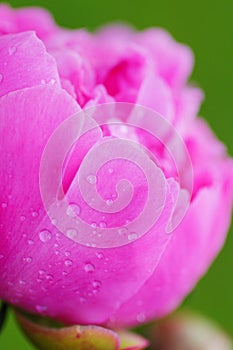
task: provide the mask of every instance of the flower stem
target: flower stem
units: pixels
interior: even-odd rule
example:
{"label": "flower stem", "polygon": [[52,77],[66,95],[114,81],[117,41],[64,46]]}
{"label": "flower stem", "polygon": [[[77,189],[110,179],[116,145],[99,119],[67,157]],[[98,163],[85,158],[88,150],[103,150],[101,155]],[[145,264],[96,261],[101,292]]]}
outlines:
{"label": "flower stem", "polygon": [[8,306],[5,302],[1,302],[0,313],[0,333],[1,331],[3,326],[6,319],[7,312]]}

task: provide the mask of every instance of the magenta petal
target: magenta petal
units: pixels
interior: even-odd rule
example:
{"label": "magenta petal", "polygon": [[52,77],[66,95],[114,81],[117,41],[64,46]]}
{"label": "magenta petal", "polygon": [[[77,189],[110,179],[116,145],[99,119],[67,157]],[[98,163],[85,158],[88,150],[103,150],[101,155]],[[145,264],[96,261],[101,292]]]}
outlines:
{"label": "magenta petal", "polygon": [[[171,187],[166,200],[164,213],[151,230],[140,239],[127,246],[111,249],[100,249],[82,246],[74,242],[59,232],[50,221],[44,209],[39,190],[39,171],[40,159],[45,145],[54,129],[65,119],[76,112],[79,107],[71,97],[64,91],[45,85],[10,93],[0,98],[2,146],[4,150],[2,160],[4,165],[1,169],[1,204],[1,215],[3,224],[1,228],[1,248],[0,283],[3,287],[0,292],[0,297],[31,312],[45,314],[71,324],[77,323],[86,324],[104,324],[118,307],[128,299],[140,288],[151,275],[156,267],[170,239],[169,235],[165,234],[165,228],[173,206],[172,198],[176,190],[176,186]],[[142,250],[148,252],[142,256]],[[19,156],[24,153],[24,157]]]}
{"label": "magenta petal", "polygon": [[160,114],[165,117],[170,121],[172,121],[174,116],[173,103],[172,96],[170,90],[163,80],[155,76],[153,70],[148,70],[144,80],[141,85],[138,94],[137,103],[150,108],[154,110]]}
{"label": "magenta petal", "polygon": [[4,5],[0,5],[0,34],[17,33],[31,30],[36,31],[37,36],[42,39],[46,38],[47,36],[56,31],[56,26],[50,14],[45,10],[41,8],[37,7],[18,9],[13,9],[6,4],[2,4]]}
{"label": "magenta petal", "polygon": [[16,21],[18,27],[18,31],[20,32],[32,30],[35,31],[38,37],[43,40],[49,36],[53,33],[57,31],[57,27],[52,17],[49,12],[42,8],[36,7],[29,7],[27,8],[19,9],[15,11],[15,15]]}
{"label": "magenta petal", "polygon": [[[232,182],[233,166],[233,162],[227,162],[221,165],[223,172],[223,180],[222,187],[218,184],[210,188],[206,187],[201,190],[191,204],[189,209],[183,221],[177,229],[172,233],[172,237],[159,263],[152,276],[137,293],[133,298],[119,308],[115,316],[115,324],[121,324],[127,319],[127,325],[134,324],[136,320],[139,324],[153,318],[159,318],[174,310],[180,303],[185,296],[193,289],[196,283],[205,272],[212,261],[222,246],[225,239],[226,231],[230,221],[233,196],[233,186]],[[200,215],[200,208],[202,208],[202,215]]]}
{"label": "magenta petal", "polygon": [[34,32],[25,32],[18,34],[13,34],[5,35],[0,37],[0,49],[1,53],[0,68],[0,97],[12,91],[30,87],[37,85],[55,85],[60,86],[60,80],[58,74],[55,60],[47,53],[43,43],[37,38]]}
{"label": "magenta petal", "polygon": [[174,40],[168,33],[163,30],[159,29],[149,29],[144,31],[136,37],[136,42],[142,45],[147,48],[152,56],[154,61],[157,68],[158,74],[163,77],[167,84],[174,88],[182,86],[186,81],[191,72],[193,64],[193,55],[191,51],[188,47],[174,41]]}
{"label": "magenta petal", "polygon": [[[27,229],[29,233],[27,241],[32,238],[33,233],[36,229],[38,223],[36,221],[41,219],[45,214],[39,190],[39,165],[43,149],[50,135],[58,124],[64,119],[77,111],[79,108],[73,99],[64,91],[46,85],[10,93],[0,98],[1,124],[0,122],[1,144],[1,160],[2,162],[0,174],[0,196],[2,205],[0,208],[1,222],[0,249],[4,256],[1,265],[1,281],[0,285],[4,286],[0,291],[1,297],[9,300],[16,299],[7,288],[11,289],[11,284],[10,280],[14,279],[18,275],[19,280],[26,278],[28,276],[20,276],[19,271],[23,271],[23,266],[32,260],[31,256],[25,246],[24,234]],[[8,265],[7,258],[11,260],[12,266]],[[17,285],[15,291],[19,291]]]}

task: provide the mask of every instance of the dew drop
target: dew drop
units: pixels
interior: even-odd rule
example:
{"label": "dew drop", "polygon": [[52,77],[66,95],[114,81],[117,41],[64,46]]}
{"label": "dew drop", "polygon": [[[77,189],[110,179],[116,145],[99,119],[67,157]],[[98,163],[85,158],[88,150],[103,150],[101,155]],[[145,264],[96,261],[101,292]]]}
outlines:
{"label": "dew drop", "polygon": [[46,280],[51,281],[52,281],[54,277],[52,276],[54,275],[48,274],[46,276]]}
{"label": "dew drop", "polygon": [[101,281],[97,280],[94,280],[92,284],[95,289],[99,289],[100,288],[102,284]]}
{"label": "dew drop", "polygon": [[118,233],[121,235],[127,234],[128,230],[128,228],[124,227],[122,227],[118,229]]}
{"label": "dew drop", "polygon": [[53,85],[57,82],[56,81],[55,79],[51,79],[49,83],[52,85]]}
{"label": "dew drop", "polygon": [[59,233],[55,233],[57,234],[54,236],[56,236],[56,240],[60,240],[61,237]]}
{"label": "dew drop", "polygon": [[100,252],[97,252],[96,255],[98,259],[103,259],[104,258],[104,254]]}
{"label": "dew drop", "polygon": [[36,305],[36,311],[40,313],[44,313],[47,309],[47,306],[41,305]]}
{"label": "dew drop", "polygon": [[144,322],[146,318],[144,314],[142,313],[141,313],[136,316],[136,320],[140,323],[143,323]]}
{"label": "dew drop", "polygon": [[51,220],[52,225],[56,226],[57,222],[57,219],[54,218],[52,219]]}
{"label": "dew drop", "polygon": [[68,207],[66,211],[67,215],[71,217],[75,217],[80,215],[81,210],[80,206],[74,203],[71,203]]}
{"label": "dew drop", "polygon": [[19,284],[21,285],[25,285],[27,283],[23,280],[19,280]]}
{"label": "dew drop", "polygon": [[104,228],[108,227],[107,226],[106,222],[103,222],[103,221],[99,223],[99,227]]}
{"label": "dew drop", "polygon": [[107,201],[106,199],[106,203],[109,207],[110,206],[113,204],[113,200],[112,199],[108,199]]}
{"label": "dew drop", "polygon": [[20,219],[22,222],[25,221],[26,218],[23,214],[22,216],[21,214]]}
{"label": "dew drop", "polygon": [[76,238],[77,234],[78,234],[77,230],[73,229],[69,229],[66,231],[67,237],[68,237],[72,239]]}
{"label": "dew drop", "polygon": [[97,181],[97,179],[95,175],[88,175],[87,177],[87,181],[91,184],[95,184]]}
{"label": "dew drop", "polygon": [[32,211],[32,217],[34,217],[34,218],[38,216],[38,214],[35,210],[33,213]]}
{"label": "dew drop", "polygon": [[86,272],[90,273],[94,272],[95,268],[95,266],[91,263],[86,263],[84,269]]}
{"label": "dew drop", "polygon": [[65,254],[66,258],[67,257],[71,255],[70,251],[66,251]]}
{"label": "dew drop", "polygon": [[46,229],[41,231],[40,230],[39,236],[40,240],[45,243],[49,241],[50,241],[50,240],[52,236],[50,231]]}
{"label": "dew drop", "polygon": [[2,203],[1,206],[3,209],[7,208],[7,203]]}
{"label": "dew drop", "polygon": [[34,243],[35,242],[31,239],[29,239],[28,242],[29,245],[33,245]]}
{"label": "dew drop", "polygon": [[44,275],[45,274],[45,270],[41,269],[40,271],[39,269],[39,273],[40,275]]}
{"label": "dew drop", "polygon": [[68,259],[67,260],[66,259],[64,263],[65,265],[65,266],[69,267],[73,265],[73,261]]}
{"label": "dew drop", "polygon": [[128,235],[128,239],[129,241],[133,241],[137,239],[138,238],[138,234],[136,232],[132,232]]}
{"label": "dew drop", "polygon": [[31,263],[32,259],[32,257],[24,257],[23,260],[24,261],[28,263]]}

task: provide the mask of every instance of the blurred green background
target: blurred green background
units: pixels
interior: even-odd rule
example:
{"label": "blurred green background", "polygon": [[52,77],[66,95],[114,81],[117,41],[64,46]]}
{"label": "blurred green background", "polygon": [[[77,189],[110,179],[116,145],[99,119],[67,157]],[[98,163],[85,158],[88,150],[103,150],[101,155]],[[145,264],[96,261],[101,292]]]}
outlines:
{"label": "blurred green background", "polygon": [[[233,4],[232,0],[217,1],[213,0],[197,0],[193,1],[179,0],[165,0],[161,1],[151,0],[119,0],[115,1],[109,0],[40,0],[36,1],[24,0],[12,0],[8,2],[14,7],[25,6],[42,6],[50,10],[59,24],[68,27],[85,27],[92,30],[106,23],[114,21],[122,21],[130,23],[139,29],[152,26],[165,27],[177,40],[189,45],[195,53],[196,63],[191,79],[196,82],[205,92],[206,97],[201,109],[201,115],[205,117],[219,138],[227,144],[229,153],[233,155],[233,122],[232,118],[233,102],[232,96],[233,80],[232,64],[233,60],[232,24],[233,18]],[[195,290],[187,299],[184,304],[214,319],[233,336],[233,229],[231,228],[225,247],[207,274],[199,283]],[[4,330],[0,337],[0,349],[22,349],[26,350],[33,349],[20,333],[11,315]]]}

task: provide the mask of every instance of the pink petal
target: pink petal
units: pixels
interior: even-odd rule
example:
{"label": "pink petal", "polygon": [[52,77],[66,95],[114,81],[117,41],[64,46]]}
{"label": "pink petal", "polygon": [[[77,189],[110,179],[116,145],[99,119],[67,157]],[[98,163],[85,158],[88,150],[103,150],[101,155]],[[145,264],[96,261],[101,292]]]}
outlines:
{"label": "pink petal", "polygon": [[197,196],[191,204],[186,216],[179,226],[172,234],[172,238],[169,244],[152,276],[144,285],[133,297],[133,298],[121,306],[117,311],[114,318],[114,325],[121,324],[130,325],[136,322],[141,323],[145,322],[153,318],[159,318],[174,310],[180,304],[183,299],[194,287],[197,282],[207,269],[224,243],[226,232],[230,222],[233,197],[233,185],[232,181],[233,169],[233,162],[220,165],[223,170],[222,184],[215,183],[211,188],[205,188],[200,191]]}
{"label": "pink petal", "polygon": [[12,91],[30,87],[37,85],[43,85],[47,84],[60,86],[60,80],[57,71],[55,60],[47,53],[43,44],[36,36],[34,32],[26,32],[18,34],[11,34],[0,37],[0,48],[1,52],[0,69],[0,97]]}
{"label": "pink petal", "polygon": [[48,36],[52,33],[56,31],[56,26],[50,14],[45,10],[41,8],[32,7],[34,8],[13,9],[9,6],[5,4],[0,5],[0,33],[6,34],[11,33],[18,33],[31,30],[35,31],[38,37],[42,39],[46,38]]}
{"label": "pink petal", "polygon": [[176,88],[181,86],[185,83],[191,72],[193,64],[193,56],[191,51],[188,47],[178,43],[166,32],[161,29],[148,29],[139,34],[136,39],[136,42],[148,49],[149,53],[153,57],[158,73],[171,87]]}
{"label": "pink petal", "polygon": [[[101,249],[82,246],[76,243],[62,234],[53,226],[43,208],[39,190],[39,167],[41,154],[50,134],[66,117],[73,114],[78,107],[66,93],[48,86],[41,86],[33,88],[17,91],[1,98],[2,126],[3,167],[1,175],[1,203],[7,204],[1,206],[1,212],[3,224],[1,238],[1,252],[3,256],[1,260],[0,271],[1,298],[28,311],[45,314],[68,323],[95,324],[103,324],[117,308],[135,293],[151,275],[171,237],[164,233],[173,205],[173,198],[178,189],[175,184],[170,183],[163,214],[151,230],[145,235],[129,245],[113,249]],[[73,201],[79,190],[74,187]],[[90,218],[87,210],[85,218]],[[142,256],[141,251],[148,252]],[[130,212],[133,216],[133,207]],[[18,155],[24,154],[23,158]]]}
{"label": "pink petal", "polygon": [[153,71],[148,69],[148,71],[140,87],[137,99],[137,103],[150,108],[159,113],[170,121],[172,121],[174,116],[173,99],[170,90],[163,80],[157,77],[156,76]]}

